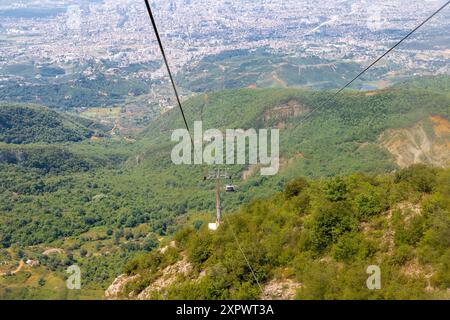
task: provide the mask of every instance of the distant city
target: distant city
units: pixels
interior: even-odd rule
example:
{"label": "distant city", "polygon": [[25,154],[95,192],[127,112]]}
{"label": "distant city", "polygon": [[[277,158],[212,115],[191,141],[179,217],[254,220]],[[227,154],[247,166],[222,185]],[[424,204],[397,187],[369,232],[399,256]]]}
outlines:
{"label": "distant city", "polygon": [[[249,49],[267,46],[275,50],[290,50],[301,53],[312,53],[329,58],[340,58],[351,55],[357,60],[365,60],[374,56],[386,46],[409,31],[440,5],[443,1],[412,1],[408,0],[392,1],[340,1],[286,0],[240,1],[220,0],[212,2],[205,0],[158,0],[151,3],[174,68],[178,69],[187,63],[198,60],[205,56],[236,48]],[[159,59],[160,54],[154,43],[154,39],[143,1],[125,0],[85,1],[60,1],[2,1],[0,8],[0,38],[3,44],[0,48],[1,65],[22,59],[51,60],[64,63],[92,58],[103,58],[126,64],[139,63]],[[404,46],[394,57],[396,61],[409,65],[415,64],[430,67],[433,61],[450,57],[449,40],[450,12],[446,11],[434,20],[416,36],[413,45]],[[418,42],[422,42],[425,53],[416,51]],[[441,39],[442,43],[433,43],[426,47],[432,39]]]}
{"label": "distant city", "polygon": [[[178,73],[185,69],[193,68],[205,57],[236,49],[256,50],[261,47],[270,52],[291,55],[297,58],[314,56],[323,59],[339,60],[348,59],[363,66],[379,55],[444,3],[444,1],[378,0],[332,1],[300,0],[240,0],[236,1],[226,0],[153,0],[151,4],[174,72]],[[134,79],[151,83],[152,97],[158,101],[162,99],[161,83],[167,82],[167,74],[161,62],[161,56],[145,8],[144,1],[126,0],[102,0],[14,1],[0,0],[0,88],[15,81],[21,86],[41,80],[43,74],[24,75],[23,68],[14,67],[32,63],[34,67],[50,66],[63,68],[66,75],[76,73],[88,79],[95,79],[100,71],[105,75],[118,75],[127,80]],[[407,42],[390,55],[388,62],[414,74],[449,74],[450,48],[450,10],[445,10],[431,21]],[[140,67],[152,63],[152,68]],[[62,78],[57,73],[54,79]]]}

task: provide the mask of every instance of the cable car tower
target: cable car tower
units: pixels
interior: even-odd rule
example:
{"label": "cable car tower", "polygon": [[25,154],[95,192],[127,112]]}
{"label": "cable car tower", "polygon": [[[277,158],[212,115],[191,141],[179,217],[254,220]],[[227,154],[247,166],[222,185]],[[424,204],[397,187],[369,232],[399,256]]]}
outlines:
{"label": "cable car tower", "polygon": [[[217,230],[217,229],[221,223],[222,219],[220,191],[221,187],[221,179],[231,179],[231,175],[229,175],[227,169],[222,169],[218,168],[211,172],[206,176],[205,175],[203,180],[215,180],[216,184],[215,188],[216,204],[216,223],[209,223],[209,229],[212,230]],[[227,192],[235,191],[233,184],[227,184],[225,188]]]}

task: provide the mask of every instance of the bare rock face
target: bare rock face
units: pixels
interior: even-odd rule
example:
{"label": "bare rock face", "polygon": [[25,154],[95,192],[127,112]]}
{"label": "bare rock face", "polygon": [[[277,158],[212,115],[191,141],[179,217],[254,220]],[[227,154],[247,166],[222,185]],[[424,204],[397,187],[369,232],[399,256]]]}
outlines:
{"label": "bare rock face", "polygon": [[139,277],[139,275],[129,276],[123,274],[119,276],[113,281],[113,282],[107,289],[105,292],[105,298],[108,300],[117,300],[122,298],[120,296],[126,284],[135,280]]}
{"label": "bare rock face", "polygon": [[172,265],[166,267],[162,272],[162,276],[157,279],[149,286],[139,293],[137,297],[140,300],[146,300],[150,298],[152,293],[155,292],[159,293],[168,287],[176,281],[178,275],[182,274],[187,276],[192,270],[192,266],[187,260],[186,256],[181,260]]}
{"label": "bare rock face", "polygon": [[415,164],[421,163],[430,164],[435,166],[446,167],[450,165],[450,124],[447,119],[437,116],[431,116],[426,121],[422,121],[413,126],[408,128],[390,129],[384,132],[379,138],[379,143],[389,151],[393,156],[397,164],[402,168]]}
{"label": "bare rock face", "polygon": [[297,289],[301,287],[301,284],[290,279],[273,279],[264,287],[262,297],[260,297],[264,300],[293,300],[295,297]]}

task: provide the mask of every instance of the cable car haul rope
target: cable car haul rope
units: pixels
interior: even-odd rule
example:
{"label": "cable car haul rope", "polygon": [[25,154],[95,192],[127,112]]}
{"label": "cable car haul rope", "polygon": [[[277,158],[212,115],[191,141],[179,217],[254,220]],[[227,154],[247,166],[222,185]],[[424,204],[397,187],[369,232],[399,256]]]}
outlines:
{"label": "cable car haul rope", "polygon": [[[314,112],[323,107],[336,97],[386,56],[412,35],[436,15],[449,5],[450,1],[447,2],[407,34],[404,37],[375,60],[331,96],[318,106],[305,115],[296,126],[297,127],[306,121]],[[192,145],[194,148],[194,141],[182,105],[181,101],[169,64],[157,27],[149,1],[145,0],[145,3],[150,20],[168,73],[172,86],[185,126],[189,133]],[[231,180],[231,177],[226,172],[221,174],[220,168],[218,169],[211,175],[205,176],[204,180],[216,180],[216,223],[213,229],[215,230],[221,222],[222,218],[220,202],[220,178],[227,178]],[[254,271],[240,243],[231,223],[227,223],[232,233],[238,248],[244,259],[256,283],[261,291],[262,293],[262,288]],[[231,182],[225,186],[225,192],[235,192],[235,186]]]}

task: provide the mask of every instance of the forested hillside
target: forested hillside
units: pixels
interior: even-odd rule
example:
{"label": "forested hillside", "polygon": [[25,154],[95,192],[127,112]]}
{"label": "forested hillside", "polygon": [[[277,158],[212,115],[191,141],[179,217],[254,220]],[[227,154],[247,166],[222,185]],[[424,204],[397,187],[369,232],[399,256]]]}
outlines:
{"label": "forested hillside", "polygon": [[[170,299],[246,299],[269,298],[326,299],[449,299],[450,271],[450,170],[434,169],[419,165],[400,171],[393,175],[370,175],[354,174],[350,176],[316,180],[297,178],[286,184],[283,191],[270,198],[252,201],[234,214],[228,213],[224,222],[216,232],[207,229],[208,217],[198,217],[173,236],[174,241],[165,248],[131,260],[124,269],[127,275],[115,283],[119,296],[110,295],[109,298]],[[378,265],[381,269],[381,290],[369,290],[366,286],[368,265]],[[261,291],[238,247],[235,235],[261,286]]]}
{"label": "forested hillside", "polygon": [[[271,127],[280,129],[280,148],[284,172],[277,176],[297,174],[319,177],[324,175],[331,176],[337,173],[351,173],[355,171],[370,172],[385,172],[395,170],[398,166],[394,157],[379,139],[388,129],[409,128],[422,121],[427,121],[431,115],[442,117],[448,123],[450,116],[450,97],[447,92],[441,89],[442,82],[435,88],[424,89],[415,87],[397,88],[376,91],[347,93],[333,98],[332,93],[290,89],[249,89],[229,90],[216,93],[201,95],[187,101],[185,107],[189,125],[193,128],[193,121],[203,120],[203,129],[216,128],[223,130],[227,128],[262,128]],[[166,145],[170,145],[170,131],[176,128],[183,128],[183,123],[178,110],[173,110],[151,125],[143,138],[150,147],[161,153]],[[428,123],[425,127],[432,141],[437,135],[433,123]],[[448,130],[443,130],[444,140],[449,140]],[[153,161],[151,156],[147,162]]]}

